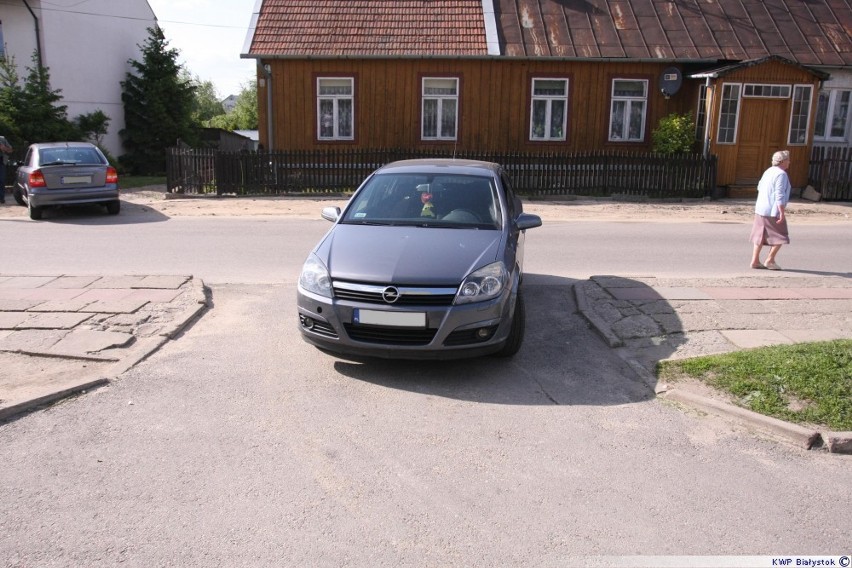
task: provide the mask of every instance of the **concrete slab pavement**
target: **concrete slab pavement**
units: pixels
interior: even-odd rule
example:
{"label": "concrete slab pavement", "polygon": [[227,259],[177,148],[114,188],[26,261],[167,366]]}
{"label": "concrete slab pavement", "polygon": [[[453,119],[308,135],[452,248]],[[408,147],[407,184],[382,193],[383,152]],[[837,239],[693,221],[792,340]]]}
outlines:
{"label": "concrete slab pavement", "polygon": [[791,276],[773,274],[753,277],[692,279],[641,277],[596,276],[575,285],[574,290],[580,312],[608,344],[617,351],[656,393],[678,402],[743,420],[756,427],[807,448],[817,446],[822,442],[831,452],[852,453],[852,432],[819,432],[777,420],[725,403],[704,393],[690,392],[681,386],[658,385],[654,371],[656,363],[661,360],[723,353],[762,346],[852,338],[852,279],[840,276]]}
{"label": "concrete slab pavement", "polygon": [[69,275],[0,275],[0,420],[107,382],[148,356],[177,334],[206,308],[207,301],[203,283],[190,275],[166,275],[77,276]]}

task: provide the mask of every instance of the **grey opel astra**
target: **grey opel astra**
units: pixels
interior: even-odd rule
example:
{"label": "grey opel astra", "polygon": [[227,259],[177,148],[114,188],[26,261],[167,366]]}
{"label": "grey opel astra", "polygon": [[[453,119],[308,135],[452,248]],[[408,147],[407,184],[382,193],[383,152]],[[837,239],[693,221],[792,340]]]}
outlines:
{"label": "grey opel astra", "polygon": [[411,359],[450,359],[494,354],[512,357],[521,346],[525,327],[525,313],[521,289],[525,230],[542,225],[540,217],[522,212],[522,206],[501,166],[488,162],[448,159],[396,161],[375,171],[359,187],[343,210],[328,206],[321,215],[334,224],[308,256],[300,274],[297,296],[299,327],[304,339],[322,350],[342,356]]}

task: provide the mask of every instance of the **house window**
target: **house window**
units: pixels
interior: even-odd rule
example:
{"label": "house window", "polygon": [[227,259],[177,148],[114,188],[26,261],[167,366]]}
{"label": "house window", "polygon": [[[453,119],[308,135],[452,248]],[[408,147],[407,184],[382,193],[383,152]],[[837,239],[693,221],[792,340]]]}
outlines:
{"label": "house window", "polygon": [[458,102],[459,80],[455,78],[423,78],[422,83],[422,103],[421,136],[423,140],[453,140],[457,139],[458,113]]}
{"label": "house window", "polygon": [[532,79],[531,119],[530,124],[530,140],[537,141],[557,140],[562,141],[566,140],[568,85],[568,79]]}
{"label": "house window", "polygon": [[790,98],[790,85],[755,84],[754,84],[744,84],[743,97],[766,98]]}
{"label": "house window", "polygon": [[5,39],[4,41],[2,22],[0,22],[0,58],[5,58],[6,54],[5,49]]}
{"label": "house window", "polygon": [[696,140],[703,141],[705,137],[705,131],[707,115],[706,110],[708,87],[707,85],[701,85],[699,89],[699,94],[698,105],[696,113],[696,119],[695,123],[696,127],[696,134],[695,136]]}
{"label": "house window", "polygon": [[317,135],[319,140],[354,140],[353,128],[354,120],[353,112],[354,78],[317,78]]}
{"label": "house window", "polygon": [[722,91],[722,96],[717,139],[718,143],[729,144],[735,143],[736,139],[737,123],[741,89],[741,84],[724,84]]}
{"label": "house window", "polygon": [[849,125],[849,111],[852,98],[852,90],[824,90],[819,93],[818,106],[816,115],[815,134],[816,139],[827,141],[845,141]]}
{"label": "house window", "polygon": [[808,126],[810,113],[812,94],[812,86],[808,85],[796,85],[793,89],[792,105],[790,126],[788,144],[807,144]]}
{"label": "house window", "polygon": [[614,79],[612,84],[611,115],[609,141],[642,141],[644,136],[647,101],[648,80]]}

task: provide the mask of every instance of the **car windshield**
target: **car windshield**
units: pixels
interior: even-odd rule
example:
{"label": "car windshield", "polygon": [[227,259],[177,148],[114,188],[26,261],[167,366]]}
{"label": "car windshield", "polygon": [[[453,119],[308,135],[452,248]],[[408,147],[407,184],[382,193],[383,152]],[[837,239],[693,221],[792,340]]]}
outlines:
{"label": "car windshield", "polygon": [[70,147],[66,148],[45,148],[39,151],[39,162],[40,166],[55,164],[73,165],[80,164],[95,164],[102,165],[103,161],[98,153],[94,148],[78,147]]}
{"label": "car windshield", "polygon": [[496,230],[500,228],[502,220],[499,200],[493,180],[489,177],[468,175],[400,173],[379,173],[370,178],[365,186],[357,193],[340,223],[347,224],[360,224]]}

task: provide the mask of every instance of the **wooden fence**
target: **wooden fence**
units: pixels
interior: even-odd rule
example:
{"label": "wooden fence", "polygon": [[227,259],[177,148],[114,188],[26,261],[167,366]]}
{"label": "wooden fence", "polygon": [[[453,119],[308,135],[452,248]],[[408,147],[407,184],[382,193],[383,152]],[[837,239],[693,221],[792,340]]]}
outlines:
{"label": "wooden fence", "polygon": [[809,166],[809,182],[815,189],[821,193],[822,199],[829,200],[842,200],[847,201],[852,200],[852,147],[813,147]]}
{"label": "wooden fence", "polygon": [[[375,169],[394,160],[414,158],[452,158],[452,153],[438,151],[358,150],[243,152],[222,152],[210,149],[170,148],[167,153],[167,184],[169,193],[232,195],[265,195],[343,192],[352,191]],[[596,152],[568,154],[470,153],[458,154],[455,158],[485,160],[502,164],[513,181],[518,192],[528,196],[613,196],[659,198],[699,198],[711,195],[715,188],[716,174],[716,157],[705,159],[699,155],[662,156],[657,154],[613,153]]]}

